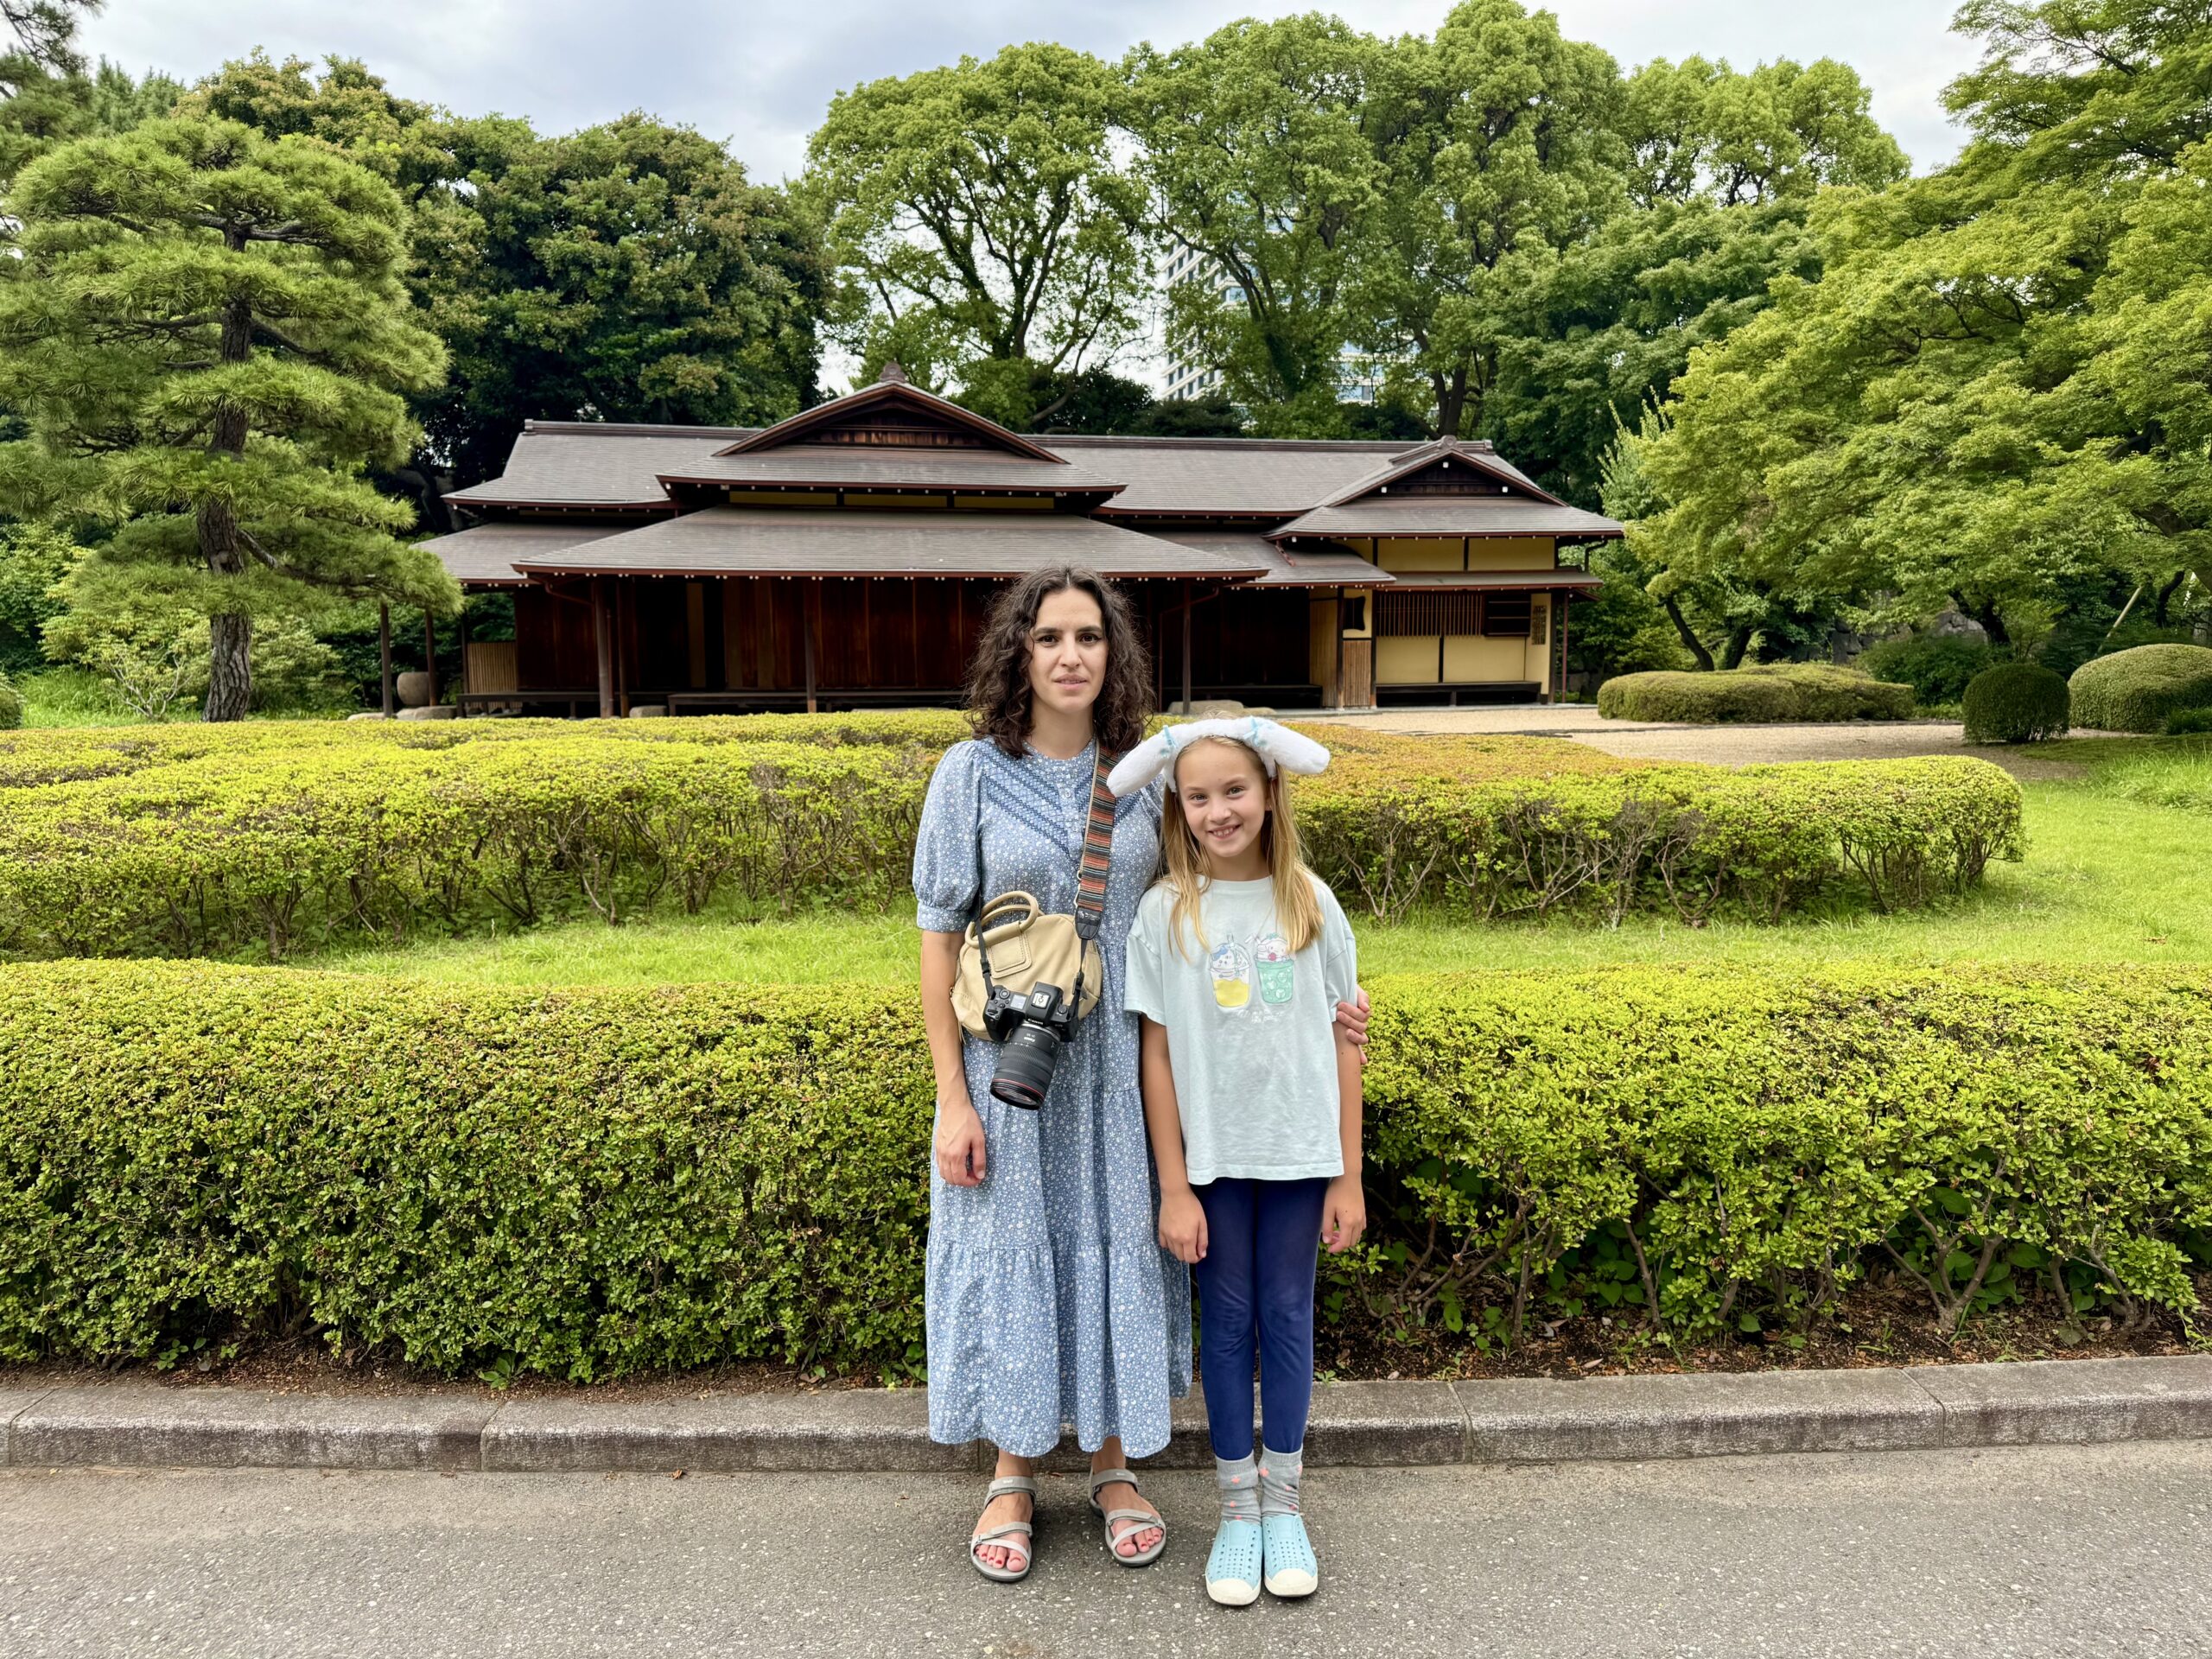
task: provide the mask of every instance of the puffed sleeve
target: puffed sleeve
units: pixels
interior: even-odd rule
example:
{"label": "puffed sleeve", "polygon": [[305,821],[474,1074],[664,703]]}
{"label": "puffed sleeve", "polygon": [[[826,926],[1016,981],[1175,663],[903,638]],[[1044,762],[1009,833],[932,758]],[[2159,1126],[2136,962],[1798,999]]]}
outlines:
{"label": "puffed sleeve", "polygon": [[949,933],[963,932],[971,918],[981,882],[979,836],[981,772],[977,743],[969,740],[946,750],[931,777],[922,812],[912,866],[912,887],[917,897],[917,924],[921,930]]}
{"label": "puffed sleeve", "polygon": [[1125,958],[1124,1008],[1127,1013],[1141,1014],[1164,1026],[1167,1019],[1160,936],[1163,928],[1162,888],[1148,889],[1140,901],[1128,938]]}

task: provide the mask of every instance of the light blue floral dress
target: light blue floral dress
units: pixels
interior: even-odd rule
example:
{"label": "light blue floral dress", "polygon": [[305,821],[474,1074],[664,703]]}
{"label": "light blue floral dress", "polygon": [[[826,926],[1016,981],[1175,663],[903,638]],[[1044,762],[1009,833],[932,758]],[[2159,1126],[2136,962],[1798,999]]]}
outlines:
{"label": "light blue floral dress", "polygon": [[[1140,1092],[1138,1020],[1122,1011],[1125,949],[1137,905],[1157,868],[1161,796],[1157,786],[1119,801],[1101,940],[1106,981],[1100,1001],[1065,1050],[1041,1110],[1021,1110],[989,1096],[997,1046],[969,1037],[963,1045],[969,1093],[985,1128],[987,1179],[976,1187],[954,1187],[933,1173],[925,1298],[931,1433],[940,1443],[984,1440],[1018,1457],[1046,1453],[1070,1424],[1085,1452],[1119,1434],[1132,1458],[1154,1454],[1169,1443],[1169,1400],[1188,1393],[1192,1366],[1188,1269],[1157,1244],[1155,1185]],[[1048,911],[1071,913],[1096,761],[1091,749],[1071,760],[1007,756],[988,742],[965,741],[947,751],[931,779],[912,869],[920,928],[945,933],[965,930],[978,896],[1026,890]]]}

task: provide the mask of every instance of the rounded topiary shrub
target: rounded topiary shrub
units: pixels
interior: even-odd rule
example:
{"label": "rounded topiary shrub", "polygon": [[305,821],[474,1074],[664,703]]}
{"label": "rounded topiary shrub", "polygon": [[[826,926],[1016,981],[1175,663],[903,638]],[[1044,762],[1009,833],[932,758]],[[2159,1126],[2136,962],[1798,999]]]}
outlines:
{"label": "rounded topiary shrub", "polygon": [[2161,733],[2173,716],[2193,709],[2212,708],[2212,648],[2184,644],[2155,644],[2135,647],[2089,661],[2075,671],[2071,680],[2073,721],[2081,728],[2145,734]]}
{"label": "rounded topiary shrub", "polygon": [[1700,723],[1836,722],[1864,719],[1903,719],[1913,713],[1912,688],[1878,681],[1859,671],[1825,664],[1783,663],[1707,672],[1660,671],[1618,676],[1600,686],[1597,707],[1601,717]]}
{"label": "rounded topiary shrub", "polygon": [[2012,743],[2036,741],[2063,734],[2069,730],[2070,697],[2067,681],[2053,671],[2031,663],[2016,662],[1998,664],[1976,676],[1967,686],[1963,698],[1965,736],[1972,741]]}
{"label": "rounded topiary shrub", "polygon": [[0,673],[0,731],[19,728],[22,722],[23,707],[21,695],[4,673]]}

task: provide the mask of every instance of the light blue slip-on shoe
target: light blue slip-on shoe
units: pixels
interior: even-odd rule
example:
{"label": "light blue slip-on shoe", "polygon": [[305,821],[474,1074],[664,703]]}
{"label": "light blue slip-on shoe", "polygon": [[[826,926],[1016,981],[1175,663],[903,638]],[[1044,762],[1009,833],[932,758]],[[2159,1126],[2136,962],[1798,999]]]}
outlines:
{"label": "light blue slip-on shoe", "polygon": [[1268,1592],[1281,1599],[1298,1599],[1313,1594],[1318,1586],[1318,1561],[1300,1515],[1279,1513],[1263,1516],[1264,1585]]}
{"label": "light blue slip-on shoe", "polygon": [[1219,1527],[1209,1555],[1205,1575],[1208,1596],[1217,1604],[1239,1606],[1251,1604],[1260,1595],[1263,1558],[1262,1527],[1249,1521],[1224,1519]]}

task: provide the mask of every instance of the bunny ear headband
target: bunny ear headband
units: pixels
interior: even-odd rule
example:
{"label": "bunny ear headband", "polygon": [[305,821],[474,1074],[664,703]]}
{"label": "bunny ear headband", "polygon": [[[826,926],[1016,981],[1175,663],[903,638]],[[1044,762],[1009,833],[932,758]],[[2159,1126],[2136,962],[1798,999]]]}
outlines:
{"label": "bunny ear headband", "polygon": [[1127,753],[1109,772],[1108,787],[1117,797],[1131,795],[1165,772],[1173,789],[1174,760],[1182,750],[1203,738],[1224,738],[1243,743],[1258,753],[1270,778],[1281,769],[1307,775],[1320,773],[1329,762],[1329,752],[1318,742],[1274,721],[1255,715],[1204,720],[1169,727]]}

